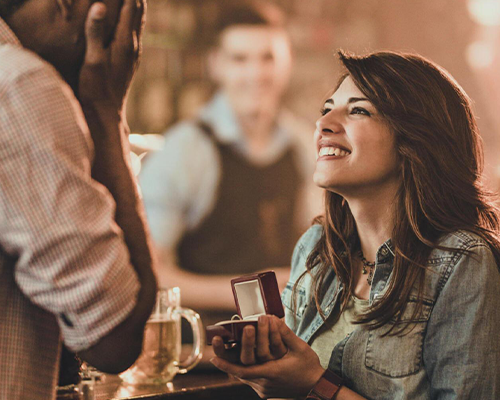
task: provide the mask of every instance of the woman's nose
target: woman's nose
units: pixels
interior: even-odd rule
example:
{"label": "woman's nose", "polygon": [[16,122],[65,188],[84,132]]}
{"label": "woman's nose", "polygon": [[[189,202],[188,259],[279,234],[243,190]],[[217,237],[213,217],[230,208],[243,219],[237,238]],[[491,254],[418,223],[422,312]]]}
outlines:
{"label": "woman's nose", "polygon": [[333,115],[329,115],[333,112],[330,111],[317,120],[316,125],[317,132],[326,134],[331,133],[338,133],[342,131],[342,126],[336,119]]}

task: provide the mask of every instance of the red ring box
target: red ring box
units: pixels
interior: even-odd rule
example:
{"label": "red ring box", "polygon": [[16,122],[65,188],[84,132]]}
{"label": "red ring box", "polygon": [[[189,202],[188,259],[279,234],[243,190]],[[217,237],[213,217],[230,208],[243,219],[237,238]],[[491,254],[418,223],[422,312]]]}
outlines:
{"label": "red ring box", "polygon": [[231,280],[231,284],[239,319],[227,321],[222,321],[206,327],[206,333],[207,343],[211,346],[212,340],[215,336],[220,336],[224,343],[239,343],[241,340],[244,326],[252,325],[257,329],[258,316],[267,314],[274,315],[280,318],[284,317],[284,311],[280,296],[278,285],[274,271],[268,271],[266,272],[242,276]]}

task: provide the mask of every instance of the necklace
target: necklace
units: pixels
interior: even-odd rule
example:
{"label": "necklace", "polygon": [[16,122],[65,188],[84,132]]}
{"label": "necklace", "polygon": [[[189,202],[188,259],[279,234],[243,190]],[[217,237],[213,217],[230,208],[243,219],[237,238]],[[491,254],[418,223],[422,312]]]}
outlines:
{"label": "necklace", "polygon": [[376,263],[375,261],[371,262],[366,259],[363,254],[362,250],[359,250],[359,256],[361,260],[363,266],[362,267],[362,272],[365,276],[368,273],[367,281],[369,286],[371,286],[373,280],[374,270]]}

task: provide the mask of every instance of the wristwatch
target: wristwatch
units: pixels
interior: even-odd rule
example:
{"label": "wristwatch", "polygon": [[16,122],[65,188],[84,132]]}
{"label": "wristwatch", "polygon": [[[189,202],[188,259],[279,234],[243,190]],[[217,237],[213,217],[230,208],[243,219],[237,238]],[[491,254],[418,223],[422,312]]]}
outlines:
{"label": "wristwatch", "polygon": [[337,375],[333,372],[327,369],[322,376],[311,390],[307,396],[305,400],[334,400],[338,392],[343,384],[343,380]]}

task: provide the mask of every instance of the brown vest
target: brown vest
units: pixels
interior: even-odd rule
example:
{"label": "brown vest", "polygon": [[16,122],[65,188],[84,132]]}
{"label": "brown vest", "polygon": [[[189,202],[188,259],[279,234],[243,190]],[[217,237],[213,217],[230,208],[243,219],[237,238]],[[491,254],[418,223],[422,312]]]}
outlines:
{"label": "brown vest", "polygon": [[211,126],[199,121],[199,126],[214,143],[220,154],[222,169],[221,179],[218,187],[216,203],[212,211],[194,231],[187,232],[182,239],[178,248],[179,264],[183,269],[202,274],[223,274],[240,275],[273,267],[290,265],[293,248],[300,234],[294,225],[297,200],[301,180],[296,161],[296,155],[291,147],[275,163],[263,167],[254,165],[227,145],[220,142],[215,138]]}

